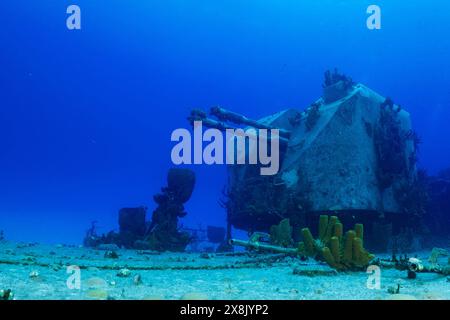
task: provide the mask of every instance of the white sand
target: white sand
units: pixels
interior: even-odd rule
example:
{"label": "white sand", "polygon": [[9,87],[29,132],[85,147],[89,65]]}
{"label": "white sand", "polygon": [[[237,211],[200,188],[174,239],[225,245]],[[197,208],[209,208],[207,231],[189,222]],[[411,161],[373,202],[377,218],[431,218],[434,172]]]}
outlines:
{"label": "white sand", "polygon": [[[21,244],[6,242],[0,244],[0,289],[13,289],[15,299],[103,299],[107,297],[114,299],[143,299],[147,298],[172,299],[180,299],[183,295],[191,293],[199,298],[218,299],[389,299],[397,298],[436,299],[450,299],[450,283],[445,276],[434,274],[419,274],[415,280],[406,279],[406,272],[389,269],[381,269],[381,290],[368,289],[366,283],[369,276],[363,272],[355,272],[346,274],[314,276],[294,275],[292,270],[296,267],[302,270],[317,269],[329,271],[328,267],[313,261],[305,262],[289,257],[279,259],[271,262],[272,255],[241,254],[236,256],[212,255],[208,258],[203,257],[198,253],[185,253],[181,254],[167,253],[161,254],[131,250],[119,250],[120,259],[105,259],[103,251],[74,247]],[[81,266],[81,289],[70,289],[67,285],[67,265]],[[399,295],[393,295],[387,292],[388,287],[395,286],[398,282],[401,286]],[[127,277],[117,277],[120,268],[129,268],[132,274]],[[136,284],[134,279],[137,274],[142,278],[142,284]],[[419,253],[419,257],[426,259],[427,253]],[[33,271],[36,277],[29,277]],[[262,259],[268,259],[267,261],[257,262]],[[115,268],[107,271],[103,268]]]}

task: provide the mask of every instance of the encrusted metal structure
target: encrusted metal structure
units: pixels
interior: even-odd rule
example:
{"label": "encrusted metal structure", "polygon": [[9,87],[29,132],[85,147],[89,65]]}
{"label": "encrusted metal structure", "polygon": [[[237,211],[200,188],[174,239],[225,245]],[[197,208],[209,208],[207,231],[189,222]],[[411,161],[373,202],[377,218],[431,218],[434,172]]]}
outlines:
{"label": "encrusted metal structure", "polygon": [[411,127],[410,114],[391,100],[335,71],[326,73],[322,96],[303,111],[292,109],[284,110],[256,121],[239,114],[217,107],[212,109],[210,115],[218,119],[213,119],[198,111],[194,111],[190,120],[203,120],[204,125],[224,130],[231,127],[229,123],[261,129],[279,128],[282,140],[280,153],[281,161],[279,172],[273,176],[260,176],[257,165],[230,165],[226,205],[230,224],[238,228],[253,231],[264,231],[284,218],[289,218],[294,226],[308,224],[308,217],[324,213],[355,216],[400,216],[404,213],[414,214],[406,203],[416,175],[416,149],[417,139]]}

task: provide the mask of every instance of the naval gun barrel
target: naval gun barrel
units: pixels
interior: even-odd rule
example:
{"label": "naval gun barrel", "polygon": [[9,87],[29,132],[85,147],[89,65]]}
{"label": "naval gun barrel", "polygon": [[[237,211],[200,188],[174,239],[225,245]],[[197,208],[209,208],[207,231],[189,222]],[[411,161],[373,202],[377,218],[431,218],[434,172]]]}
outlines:
{"label": "naval gun barrel", "polygon": [[212,119],[208,118],[205,112],[201,110],[197,109],[193,109],[195,110],[192,110],[190,116],[188,117],[188,121],[193,125],[195,120],[196,121],[201,121],[203,125],[209,128],[213,128],[217,129],[221,131],[225,131],[227,129],[236,129],[226,125],[225,123]]}
{"label": "naval gun barrel", "polygon": [[252,119],[250,119],[238,113],[231,111],[225,109],[217,106],[210,109],[210,113],[222,121],[228,121],[237,124],[250,126],[259,129],[278,129],[280,137],[287,139],[289,139],[290,135],[290,131],[284,130],[286,129],[281,129],[275,128]]}
{"label": "naval gun barrel", "polygon": [[[217,129],[221,131],[224,131],[228,129],[236,130],[236,127],[230,126],[223,122],[209,118],[208,118],[207,114],[203,111],[198,109],[195,109],[191,111],[190,117],[189,115],[188,120],[193,126],[194,121],[201,121],[205,127]],[[288,146],[289,131],[283,130],[285,133],[282,137],[282,132],[280,128],[279,139],[281,146]],[[258,129],[275,129],[268,126],[258,123],[259,125],[258,127],[252,126]],[[286,131],[288,136],[286,137]],[[248,121],[253,121],[252,119]]]}

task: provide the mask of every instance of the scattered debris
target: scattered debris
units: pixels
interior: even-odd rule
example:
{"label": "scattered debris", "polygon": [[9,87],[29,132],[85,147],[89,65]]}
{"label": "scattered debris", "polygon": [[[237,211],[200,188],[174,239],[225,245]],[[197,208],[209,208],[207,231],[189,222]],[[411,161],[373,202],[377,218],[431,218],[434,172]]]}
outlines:
{"label": "scattered debris", "polygon": [[125,269],[120,269],[118,273],[117,274],[118,277],[129,277],[131,275],[131,271],[129,269],[123,268]]}
{"label": "scattered debris", "polygon": [[119,257],[119,256],[116,251],[106,251],[104,255],[105,258],[114,259],[118,259]]}
{"label": "scattered debris", "polygon": [[134,285],[141,285],[142,283],[142,278],[140,274],[136,274],[134,277],[133,281]]}
{"label": "scattered debris", "polygon": [[420,272],[424,270],[424,267],[421,260],[417,258],[410,258],[408,261],[408,270],[415,272]]}
{"label": "scattered debris", "polygon": [[438,258],[441,256],[448,256],[449,254],[447,250],[440,248],[433,248],[429,258],[428,260],[432,265],[438,264]]}
{"label": "scattered debris", "polygon": [[241,240],[235,239],[230,239],[230,245],[242,246],[251,249],[265,251],[296,255],[300,253],[297,248],[287,248],[273,245],[269,244],[266,240],[270,239],[270,235],[260,232],[254,232],[248,241]]}
{"label": "scattered debris", "polygon": [[200,258],[205,259],[210,259],[214,257],[214,255],[206,252],[200,254]]}
{"label": "scattered debris", "polygon": [[416,272],[412,271],[413,270],[408,270],[407,274],[407,278],[410,279],[416,279],[417,277],[417,276]]}
{"label": "scattered debris", "polygon": [[50,266],[53,271],[57,271],[61,270],[62,266],[59,264],[53,264]]}
{"label": "scattered debris", "polygon": [[391,259],[373,261],[373,263],[385,268],[394,268],[398,270],[407,270],[412,271],[418,273],[435,273],[445,275],[450,275],[450,264],[442,266],[436,263],[434,264],[424,264],[420,259],[416,258],[409,258],[405,255],[399,259],[394,255]]}
{"label": "scattered debris", "polygon": [[397,286],[389,286],[387,290],[388,293],[393,294],[399,294],[400,292],[400,284],[395,285]]}
{"label": "scattered debris", "polygon": [[14,294],[11,289],[6,289],[4,290],[0,290],[0,300],[13,300],[14,298]]}

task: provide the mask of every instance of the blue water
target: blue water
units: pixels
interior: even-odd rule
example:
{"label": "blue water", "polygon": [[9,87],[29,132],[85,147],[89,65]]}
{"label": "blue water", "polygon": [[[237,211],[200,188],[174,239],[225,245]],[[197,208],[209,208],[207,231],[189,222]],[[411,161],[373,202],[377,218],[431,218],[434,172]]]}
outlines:
{"label": "blue water", "polygon": [[[0,7],[0,227],[11,240],[80,243],[86,229],[92,220],[98,220],[102,232],[117,227],[117,213],[120,207],[148,205],[150,215],[155,206],[151,197],[165,184],[166,172],[170,167],[171,133],[175,128],[189,127],[186,118],[192,107],[207,108],[218,105],[258,118],[287,107],[304,108],[320,96],[323,71],[335,67],[398,103],[411,112],[414,127],[423,140],[419,164],[433,174],[450,165],[450,110],[450,2],[443,0],[420,1],[386,0],[320,0],[245,0],[126,0],[42,0],[38,1],[1,0]],[[192,166],[197,175],[197,187],[187,207],[188,215],[182,223],[191,226],[225,223],[225,211],[217,204],[226,180],[224,166]],[[66,7],[71,4],[80,5],[82,12],[82,30],[70,31],[66,28]],[[382,29],[370,31],[366,27],[366,7],[375,3],[382,8]]]}

